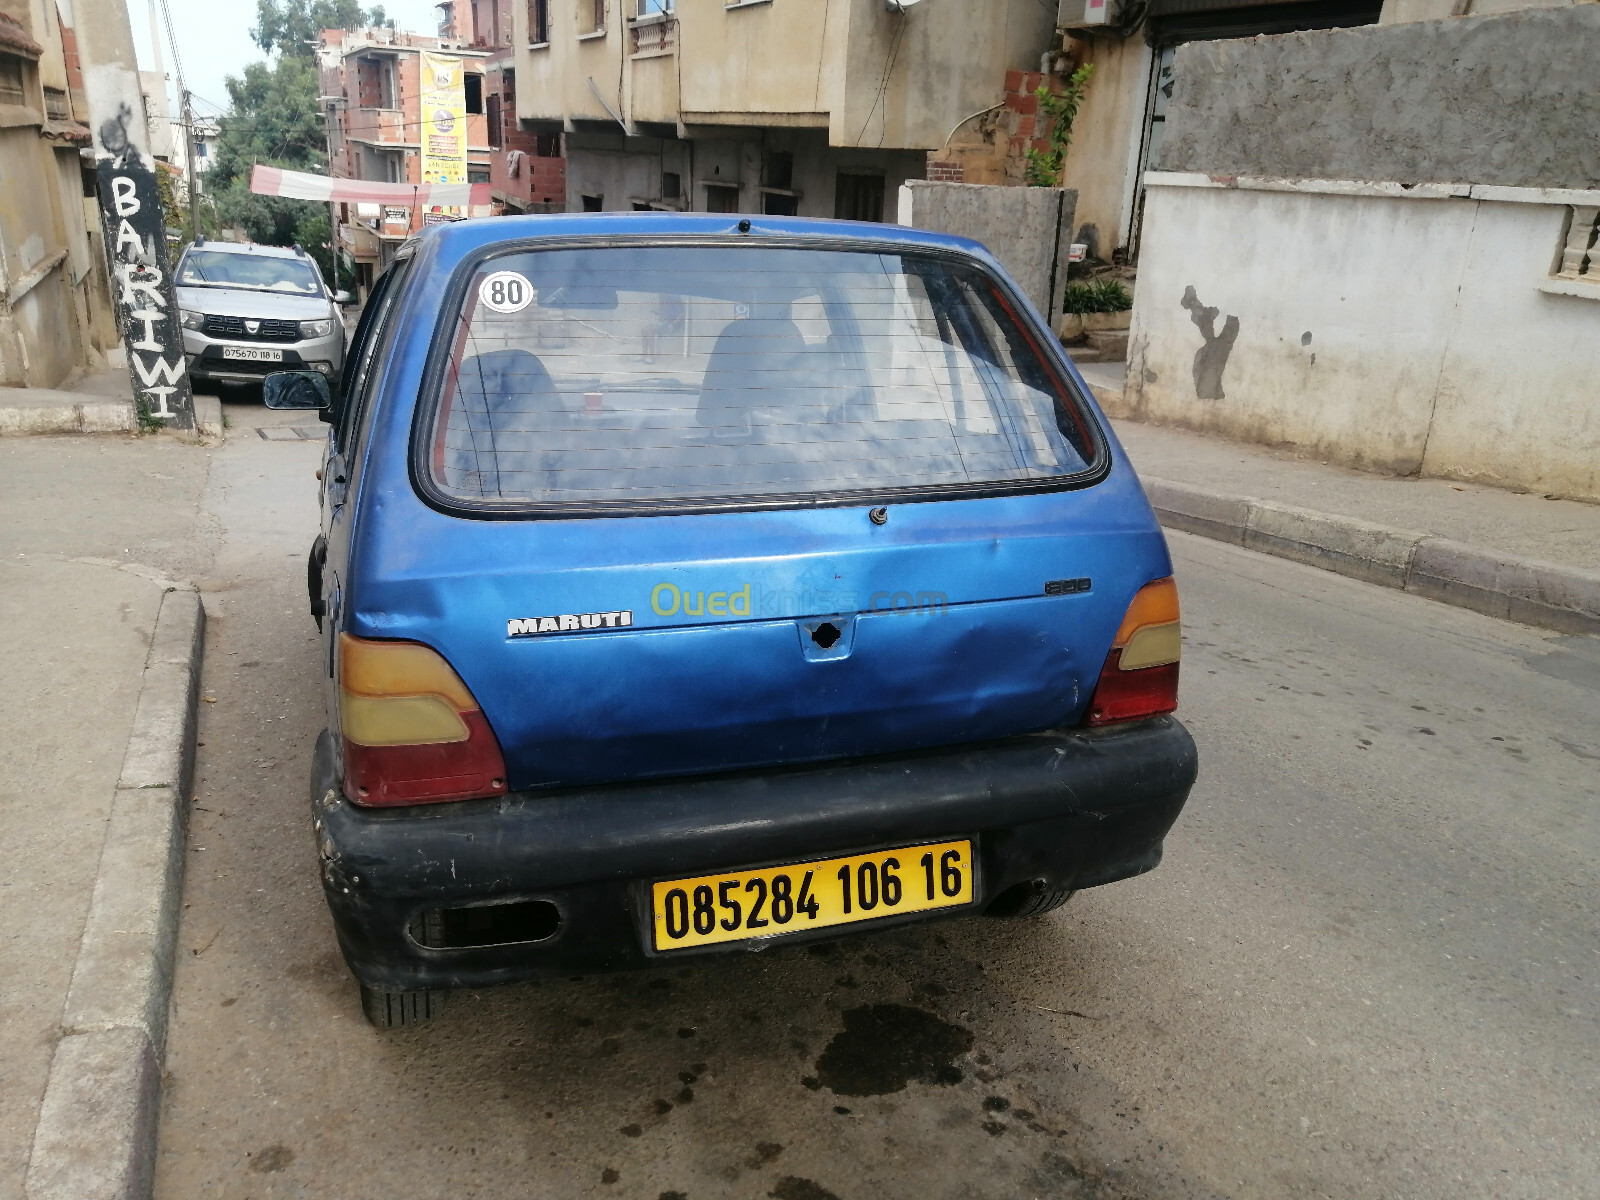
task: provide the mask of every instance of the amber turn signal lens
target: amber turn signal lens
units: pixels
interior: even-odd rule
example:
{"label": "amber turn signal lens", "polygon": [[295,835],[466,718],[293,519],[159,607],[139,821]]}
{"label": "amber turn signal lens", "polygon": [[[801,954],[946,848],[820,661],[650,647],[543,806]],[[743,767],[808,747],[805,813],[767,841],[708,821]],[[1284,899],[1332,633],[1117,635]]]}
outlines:
{"label": "amber turn signal lens", "polygon": [[1180,618],[1179,601],[1175,581],[1171,576],[1144,585],[1135,595],[1124,617],[1113,643],[1114,647],[1123,648],[1141,627],[1177,623]]}
{"label": "amber turn signal lens", "polygon": [[337,640],[340,716],[345,754],[345,791],[353,802],[365,805],[415,804],[502,794],[506,791],[505,767],[498,742],[470,691],[440,653],[420,643],[369,640],[342,633]]}
{"label": "amber turn signal lens", "polygon": [[1091,726],[1144,718],[1174,711],[1177,705],[1178,665],[1181,652],[1181,627],[1176,582],[1170,577],[1148,583],[1135,594],[1120,626],[1097,683],[1086,720]]}

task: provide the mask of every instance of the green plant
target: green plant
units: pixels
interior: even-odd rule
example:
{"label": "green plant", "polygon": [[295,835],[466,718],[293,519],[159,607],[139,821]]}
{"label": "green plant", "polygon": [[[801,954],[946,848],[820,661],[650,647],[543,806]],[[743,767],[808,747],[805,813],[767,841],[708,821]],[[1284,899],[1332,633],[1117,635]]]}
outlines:
{"label": "green plant", "polygon": [[1049,149],[1044,151],[1031,149],[1027,152],[1024,172],[1025,182],[1030,186],[1059,186],[1066,152],[1070,144],[1072,128],[1094,71],[1094,64],[1084,64],[1073,71],[1059,94],[1042,85],[1035,92],[1038,102],[1038,121],[1048,119],[1051,123],[1048,137]]}
{"label": "green plant", "polygon": [[165,427],[163,420],[154,416],[148,402],[144,399],[135,397],[135,412],[139,434],[148,434],[158,432]]}
{"label": "green plant", "polygon": [[1087,282],[1077,281],[1068,282],[1064,287],[1063,312],[1076,315],[1123,312],[1132,308],[1132,295],[1121,282],[1114,279],[1100,279]]}

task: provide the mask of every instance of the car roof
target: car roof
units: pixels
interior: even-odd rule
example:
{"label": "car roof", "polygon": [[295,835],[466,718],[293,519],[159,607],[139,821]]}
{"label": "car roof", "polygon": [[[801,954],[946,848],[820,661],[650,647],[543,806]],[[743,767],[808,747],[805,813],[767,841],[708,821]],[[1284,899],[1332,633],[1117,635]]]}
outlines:
{"label": "car roof", "polygon": [[304,252],[295,248],[251,243],[242,243],[208,240],[203,242],[190,244],[189,250],[241,254],[250,254],[266,257],[292,259],[302,261],[311,261]]}
{"label": "car roof", "polygon": [[414,240],[418,251],[431,245],[442,256],[453,258],[499,242],[521,242],[535,238],[573,238],[619,236],[631,238],[701,236],[728,236],[814,238],[835,243],[853,241],[902,244],[908,249],[955,250],[975,255],[993,263],[991,251],[973,239],[886,223],[738,214],[661,212],[657,211],[548,214],[479,218],[432,225]]}

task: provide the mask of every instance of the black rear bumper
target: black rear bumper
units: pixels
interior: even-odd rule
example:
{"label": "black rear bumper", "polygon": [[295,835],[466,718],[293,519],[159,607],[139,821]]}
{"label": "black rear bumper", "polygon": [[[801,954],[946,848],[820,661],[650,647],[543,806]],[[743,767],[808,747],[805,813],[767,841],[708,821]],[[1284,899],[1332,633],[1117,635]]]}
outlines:
{"label": "black rear bumper", "polygon": [[[318,741],[311,788],[325,891],[345,957],[362,983],[390,990],[479,986],[530,978],[641,967],[768,944],[746,942],[658,956],[648,944],[648,881],[976,834],[979,876],[974,906],[941,915],[970,915],[1031,880],[1053,889],[1101,885],[1153,869],[1196,776],[1198,754],[1186,729],[1170,717],[1120,727],[1047,733],[937,751],[784,770],[551,792],[516,793],[498,799],[389,810],[358,809],[342,797],[327,733]],[[559,913],[559,928],[544,940],[451,949],[426,948],[407,931],[422,912],[512,901],[546,901]],[[826,940],[850,932],[836,927],[783,935],[782,941]],[[855,925],[862,932],[940,915],[925,913]]]}

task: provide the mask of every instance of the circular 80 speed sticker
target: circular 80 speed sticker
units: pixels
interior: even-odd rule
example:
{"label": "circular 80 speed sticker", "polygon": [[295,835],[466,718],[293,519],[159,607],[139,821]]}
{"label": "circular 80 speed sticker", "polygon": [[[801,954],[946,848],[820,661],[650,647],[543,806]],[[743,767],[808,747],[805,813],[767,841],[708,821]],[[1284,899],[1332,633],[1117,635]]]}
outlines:
{"label": "circular 80 speed sticker", "polygon": [[515,313],[526,307],[535,297],[535,290],[527,279],[519,273],[511,271],[501,271],[490,274],[481,281],[478,294],[481,303],[498,313]]}

